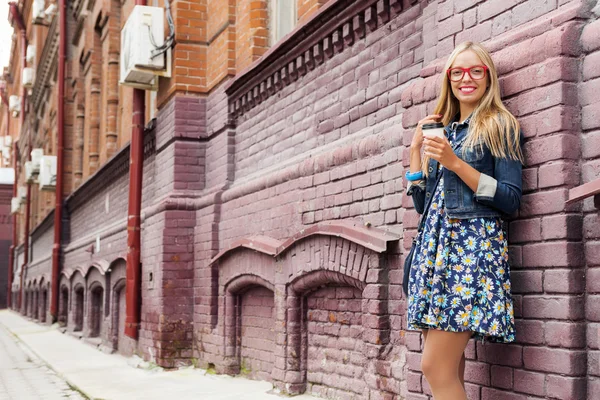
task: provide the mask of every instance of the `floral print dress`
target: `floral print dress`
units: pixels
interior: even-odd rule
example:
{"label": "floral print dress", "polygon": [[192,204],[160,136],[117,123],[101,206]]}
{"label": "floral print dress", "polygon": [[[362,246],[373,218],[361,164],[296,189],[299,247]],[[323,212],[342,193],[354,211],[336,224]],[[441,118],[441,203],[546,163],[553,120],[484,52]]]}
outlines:
{"label": "floral print dress", "polygon": [[424,227],[418,235],[409,279],[408,322],[408,330],[433,329],[455,332],[471,331],[476,339],[484,341],[507,343],[514,341],[515,337],[514,316],[507,248],[507,242],[500,218],[452,219],[445,213],[443,183],[443,176],[436,186],[431,204],[427,212]]}

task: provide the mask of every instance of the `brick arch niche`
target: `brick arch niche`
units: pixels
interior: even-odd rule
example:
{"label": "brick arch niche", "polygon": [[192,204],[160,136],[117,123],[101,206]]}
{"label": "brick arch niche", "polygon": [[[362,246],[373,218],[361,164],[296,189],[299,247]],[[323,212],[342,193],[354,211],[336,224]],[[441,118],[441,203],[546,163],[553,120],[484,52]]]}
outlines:
{"label": "brick arch niche", "polygon": [[284,241],[255,236],[236,242],[213,258],[213,271],[218,274],[219,290],[218,320],[225,322],[218,327],[223,336],[223,371],[232,374],[243,372],[247,365],[253,365],[255,378],[269,380],[281,391],[290,394],[310,393],[344,398],[367,399],[389,395],[390,389],[377,380],[369,380],[366,374],[379,368],[379,361],[390,341],[390,325],[388,311],[388,244],[398,242],[399,236],[378,229],[368,228],[348,222],[317,224]]}
{"label": "brick arch niche", "polygon": [[66,326],[68,322],[69,304],[70,283],[66,275],[62,275],[61,277],[59,289],[59,302],[58,319],[58,323],[62,326]]}
{"label": "brick arch niche", "polygon": [[48,304],[48,283],[43,277],[40,282],[39,289],[39,298],[38,303],[39,307],[38,312],[38,318],[41,323],[45,323],[47,314]]}
{"label": "brick arch niche", "polygon": [[38,319],[39,305],[39,287],[38,282],[34,280],[32,287],[32,298],[30,316],[34,319]]}
{"label": "brick arch niche", "polygon": [[73,323],[69,325],[69,329],[75,332],[83,331],[85,314],[86,294],[86,284],[84,276],[78,268],[71,276],[71,286],[72,290],[71,299],[71,319]]}
{"label": "brick arch niche", "polygon": [[334,396],[368,398],[368,391],[363,380],[367,359],[364,349],[362,321],[363,293],[366,283],[338,272],[321,270],[309,273],[290,285],[288,292],[288,303],[291,307],[289,317],[291,321],[296,321],[288,332],[288,337],[293,338],[289,343],[289,353],[291,360],[297,353],[299,357],[295,365],[299,373],[300,383],[306,392],[320,396],[325,396],[335,391]]}
{"label": "brick arch niche", "polygon": [[270,381],[275,357],[274,351],[275,337],[275,305],[273,284],[255,275],[248,274],[239,276],[228,283],[226,287],[225,312],[226,368],[228,373],[242,374],[250,378]]}
{"label": "brick arch niche", "polygon": [[110,339],[113,349],[124,355],[129,355],[128,347],[126,346],[127,340],[124,333],[125,329],[126,309],[126,261],[123,259],[118,259],[112,263],[110,267],[111,299],[110,304],[111,332]]}

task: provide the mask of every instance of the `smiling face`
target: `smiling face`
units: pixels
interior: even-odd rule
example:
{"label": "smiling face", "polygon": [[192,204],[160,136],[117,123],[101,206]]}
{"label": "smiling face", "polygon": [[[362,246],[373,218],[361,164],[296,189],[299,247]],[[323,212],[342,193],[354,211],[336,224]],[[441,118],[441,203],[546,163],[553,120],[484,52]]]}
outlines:
{"label": "smiling face", "polygon": [[[456,81],[450,81],[452,92],[459,102],[461,106],[461,109],[466,108],[473,110],[477,105],[479,101],[484,95],[488,86],[488,78],[487,74],[483,79],[475,80],[467,73],[464,73],[462,80]],[[450,68],[462,67],[463,68],[470,68],[476,66],[483,66],[484,64],[477,54],[471,50],[465,50],[458,55]]]}

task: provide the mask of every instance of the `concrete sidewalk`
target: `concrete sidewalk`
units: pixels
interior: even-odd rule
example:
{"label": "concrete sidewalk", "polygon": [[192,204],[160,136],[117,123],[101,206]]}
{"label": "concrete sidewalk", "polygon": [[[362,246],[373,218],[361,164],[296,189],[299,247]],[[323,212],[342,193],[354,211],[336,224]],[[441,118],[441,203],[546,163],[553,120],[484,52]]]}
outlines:
{"label": "concrete sidewalk", "polygon": [[[13,311],[0,311],[0,324],[13,334],[30,350],[66,381],[91,399],[115,400],[158,399],[244,400],[270,400],[281,399],[280,396],[266,393],[273,388],[270,383],[218,375],[208,375],[202,369],[186,369],[174,371],[153,371],[134,368],[128,364],[128,358],[116,354],[108,355],[73,337],[61,333],[56,329],[31,322]],[[304,395],[293,399],[315,400],[315,397]]]}

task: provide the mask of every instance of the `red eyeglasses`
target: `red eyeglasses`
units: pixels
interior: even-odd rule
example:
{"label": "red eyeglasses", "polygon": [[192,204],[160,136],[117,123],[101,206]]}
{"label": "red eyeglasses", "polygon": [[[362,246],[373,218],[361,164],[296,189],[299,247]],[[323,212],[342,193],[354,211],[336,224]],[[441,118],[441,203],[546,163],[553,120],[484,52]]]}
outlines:
{"label": "red eyeglasses", "polygon": [[451,68],[447,70],[447,74],[450,80],[454,82],[459,81],[463,79],[465,73],[469,74],[470,78],[474,80],[479,80],[484,79],[486,75],[488,70],[488,66],[474,66],[469,68],[463,68],[459,67]]}

